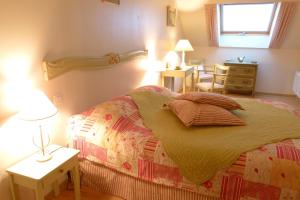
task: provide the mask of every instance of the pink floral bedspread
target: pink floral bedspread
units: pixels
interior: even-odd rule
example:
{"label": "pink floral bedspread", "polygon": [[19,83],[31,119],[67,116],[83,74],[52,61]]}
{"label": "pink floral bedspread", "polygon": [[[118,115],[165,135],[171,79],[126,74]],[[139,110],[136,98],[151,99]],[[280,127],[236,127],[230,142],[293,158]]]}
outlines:
{"label": "pink floral bedspread", "polygon": [[[229,168],[218,172],[214,177],[199,187],[184,178],[176,165],[167,155],[161,143],[153,134],[149,129],[144,126],[137,107],[130,96],[121,96],[101,104],[85,112],[80,115],[76,115],[71,118],[68,130],[73,137],[74,147],[81,150],[80,157],[96,162],[123,173],[148,181],[194,192],[211,197],[215,197],[226,200],[296,200],[300,199],[300,139],[287,140],[277,143],[266,145],[258,149],[242,154],[238,160]],[[299,116],[300,113],[296,111],[290,106],[280,102],[257,100],[263,103],[268,103],[280,108],[287,109]],[[167,95],[173,95],[168,90],[158,87],[151,86],[140,88],[150,90]]]}

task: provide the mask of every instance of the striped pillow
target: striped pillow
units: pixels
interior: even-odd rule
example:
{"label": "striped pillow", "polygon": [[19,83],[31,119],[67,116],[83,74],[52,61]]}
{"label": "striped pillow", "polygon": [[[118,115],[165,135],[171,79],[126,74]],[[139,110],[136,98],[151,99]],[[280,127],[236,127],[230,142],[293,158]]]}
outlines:
{"label": "striped pillow", "polygon": [[133,90],[133,92],[136,92],[151,91],[155,93],[160,94],[164,96],[174,97],[179,95],[178,94],[178,93],[173,92],[169,89],[164,87],[152,85],[149,85],[145,86],[139,87]]}
{"label": "striped pillow", "polygon": [[231,98],[220,94],[204,92],[189,92],[191,93],[186,93],[179,96],[175,99],[182,100],[188,100],[193,101],[198,103],[207,104],[218,106],[224,108],[228,110],[234,110],[239,109],[244,110],[240,104],[239,104]]}
{"label": "striped pillow", "polygon": [[186,100],[172,100],[168,105],[168,106],[176,115],[183,123],[184,125],[188,127],[194,125],[198,126],[205,125],[225,125],[229,126],[240,125],[245,125],[245,122],[244,122],[236,116],[229,111],[223,108],[216,106],[208,104],[201,104]]}

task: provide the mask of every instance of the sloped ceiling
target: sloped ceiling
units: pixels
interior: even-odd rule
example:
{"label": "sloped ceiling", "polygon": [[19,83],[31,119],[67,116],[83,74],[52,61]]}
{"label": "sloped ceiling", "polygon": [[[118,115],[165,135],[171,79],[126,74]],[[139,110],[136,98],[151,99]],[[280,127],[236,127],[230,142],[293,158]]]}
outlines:
{"label": "sloped ceiling", "polygon": [[[206,21],[205,20],[204,4],[209,3],[234,3],[257,2],[263,2],[265,1],[251,0],[253,1],[231,0],[216,1],[208,0],[188,0],[190,1],[182,0],[177,0],[177,4],[179,12],[182,29],[182,33],[183,37],[189,39],[194,46],[208,46],[207,37]],[[300,29],[300,2],[299,2],[296,14],[289,28],[285,42],[283,44],[282,48],[300,49],[300,41],[299,37]]]}

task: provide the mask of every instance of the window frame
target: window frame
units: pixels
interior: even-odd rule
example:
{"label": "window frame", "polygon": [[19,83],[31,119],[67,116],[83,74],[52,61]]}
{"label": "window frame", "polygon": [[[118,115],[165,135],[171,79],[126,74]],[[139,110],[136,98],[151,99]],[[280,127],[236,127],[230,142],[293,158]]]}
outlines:
{"label": "window frame", "polygon": [[[270,35],[272,27],[275,17],[276,12],[278,7],[278,3],[274,2],[275,3],[242,3],[224,4],[220,4],[220,33],[223,34],[253,34],[266,35]],[[230,5],[252,5],[255,4],[255,5],[262,4],[274,4],[273,9],[267,31],[224,31],[223,26],[223,21],[224,17],[223,6]]]}

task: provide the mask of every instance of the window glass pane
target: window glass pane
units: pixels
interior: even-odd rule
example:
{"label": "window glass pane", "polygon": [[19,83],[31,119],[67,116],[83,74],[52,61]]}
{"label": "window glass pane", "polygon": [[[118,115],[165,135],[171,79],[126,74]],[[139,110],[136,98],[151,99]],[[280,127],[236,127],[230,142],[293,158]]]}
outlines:
{"label": "window glass pane", "polygon": [[254,31],[265,32],[269,31],[269,26],[271,22],[273,14],[274,4],[250,4],[228,5],[223,5],[223,31],[236,32],[241,32]]}

